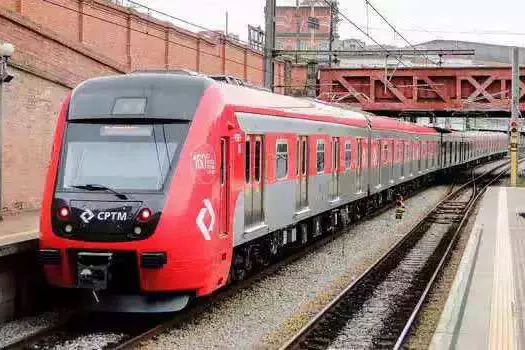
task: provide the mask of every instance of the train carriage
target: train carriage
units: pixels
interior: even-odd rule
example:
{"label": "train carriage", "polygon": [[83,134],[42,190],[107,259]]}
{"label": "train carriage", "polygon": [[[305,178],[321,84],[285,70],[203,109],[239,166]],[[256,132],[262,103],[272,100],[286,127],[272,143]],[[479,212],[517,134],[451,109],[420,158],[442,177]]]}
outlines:
{"label": "train carriage", "polygon": [[[137,73],[122,76],[91,79],[79,85],[65,101],[58,120],[42,207],[40,253],[47,280],[54,286],[82,290],[97,300],[93,307],[106,310],[143,311],[171,311],[183,308],[192,297],[210,294],[233,279],[241,279],[255,264],[266,265],[286,247],[297,247],[365,212],[369,208],[391,197],[393,193],[444,169],[486,157],[503,155],[502,135],[447,132],[318,103],[220,83],[204,77],[165,73]],[[490,141],[499,145],[490,149]]]}

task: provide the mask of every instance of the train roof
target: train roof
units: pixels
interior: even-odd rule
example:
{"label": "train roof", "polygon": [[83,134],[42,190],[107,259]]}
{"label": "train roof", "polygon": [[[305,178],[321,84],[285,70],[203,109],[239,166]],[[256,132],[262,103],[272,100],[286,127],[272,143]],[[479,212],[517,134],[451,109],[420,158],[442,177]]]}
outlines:
{"label": "train roof", "polygon": [[307,99],[303,99],[261,91],[249,89],[232,85],[222,84],[220,88],[223,94],[225,103],[238,109],[244,110],[246,108],[255,112],[268,113],[281,112],[283,116],[312,119],[313,120],[338,123],[352,126],[363,127],[370,127],[376,130],[402,131],[407,133],[428,134],[436,134],[437,132],[434,128],[418,125],[413,123],[398,121],[392,118],[377,116],[365,112],[342,108],[338,106],[329,104],[319,101]]}
{"label": "train roof", "polygon": [[147,116],[158,118],[192,120],[201,99],[211,87],[220,93],[218,103],[222,103],[224,108],[230,107],[237,111],[247,112],[336,123],[363,128],[370,127],[376,130],[401,131],[406,133],[433,134],[438,132],[433,128],[373,115],[368,113],[345,108],[319,101],[308,99],[302,99],[250,88],[217,82],[207,77],[169,72],[165,73],[156,71],[89,79],[75,88],[72,95],[68,118],[75,119],[114,117],[119,100],[125,100],[122,106],[124,113],[127,108],[138,108],[137,118]]}

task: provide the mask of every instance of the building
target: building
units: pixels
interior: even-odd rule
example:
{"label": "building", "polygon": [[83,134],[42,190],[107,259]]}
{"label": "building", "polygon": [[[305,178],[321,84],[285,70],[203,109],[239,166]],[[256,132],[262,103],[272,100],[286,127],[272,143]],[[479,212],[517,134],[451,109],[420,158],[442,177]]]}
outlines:
{"label": "building", "polygon": [[[434,66],[434,62],[440,62],[442,66],[447,67],[478,66],[507,66],[511,64],[511,51],[512,47],[508,46],[483,43],[451,40],[434,40],[414,45],[418,49],[425,50],[475,50],[474,56],[459,56],[447,55],[440,57],[436,55],[429,56],[417,55],[403,56],[387,55],[381,47],[368,45],[364,47],[360,41],[353,39],[340,40],[341,46],[335,46],[336,49],[347,50],[374,50],[379,53],[375,55],[365,55],[341,54],[339,66],[349,68],[384,67],[386,63],[389,68],[394,68],[398,66],[414,67],[415,66]],[[520,48],[520,60],[521,64],[525,64],[525,48]],[[384,45],[387,50],[406,49],[411,50],[411,47],[396,47]]]}
{"label": "building", "polygon": [[[477,65],[488,66],[507,65],[511,64],[511,55],[512,47],[508,46],[484,43],[452,40],[434,40],[418,44],[415,46],[420,49],[461,49],[459,50],[471,49],[475,50],[475,55],[472,57],[468,57],[461,59],[451,57],[446,60],[448,65]],[[520,48],[520,63],[525,65],[525,48]]]}
{"label": "building", "polygon": [[[275,42],[276,49],[289,50],[328,50],[329,46],[331,29],[331,23],[338,23],[331,20],[332,10],[337,4],[337,0],[329,0],[332,6],[325,1],[321,0],[277,0],[276,13],[276,27]],[[333,34],[335,39],[337,35],[336,25],[335,24]]]}

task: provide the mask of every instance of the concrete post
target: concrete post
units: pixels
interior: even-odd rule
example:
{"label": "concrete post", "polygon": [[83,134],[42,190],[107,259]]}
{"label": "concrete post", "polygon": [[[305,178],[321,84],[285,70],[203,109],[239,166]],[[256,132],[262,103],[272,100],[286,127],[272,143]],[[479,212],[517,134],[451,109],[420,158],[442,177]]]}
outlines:
{"label": "concrete post", "polygon": [[264,60],[265,64],[264,79],[264,86],[269,89],[273,91],[274,79],[273,51],[275,46],[275,22],[276,0],[266,0],[266,9],[265,17],[266,15],[265,53]]}

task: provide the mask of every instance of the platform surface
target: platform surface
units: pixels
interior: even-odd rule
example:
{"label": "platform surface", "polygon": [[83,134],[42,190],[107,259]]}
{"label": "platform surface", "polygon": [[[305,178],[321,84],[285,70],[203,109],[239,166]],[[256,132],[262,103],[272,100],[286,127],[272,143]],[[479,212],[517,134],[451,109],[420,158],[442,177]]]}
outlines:
{"label": "platform surface", "polygon": [[525,189],[517,188],[493,187],[488,190],[484,197],[446,304],[431,344],[430,349],[525,349],[524,333],[525,291]]}
{"label": "platform surface", "polygon": [[[10,248],[13,246],[29,242],[36,241],[38,237],[38,231],[39,211],[32,211],[30,212],[26,212],[15,215],[6,215],[2,221],[0,221],[0,249]],[[0,255],[5,255],[1,251]]]}

